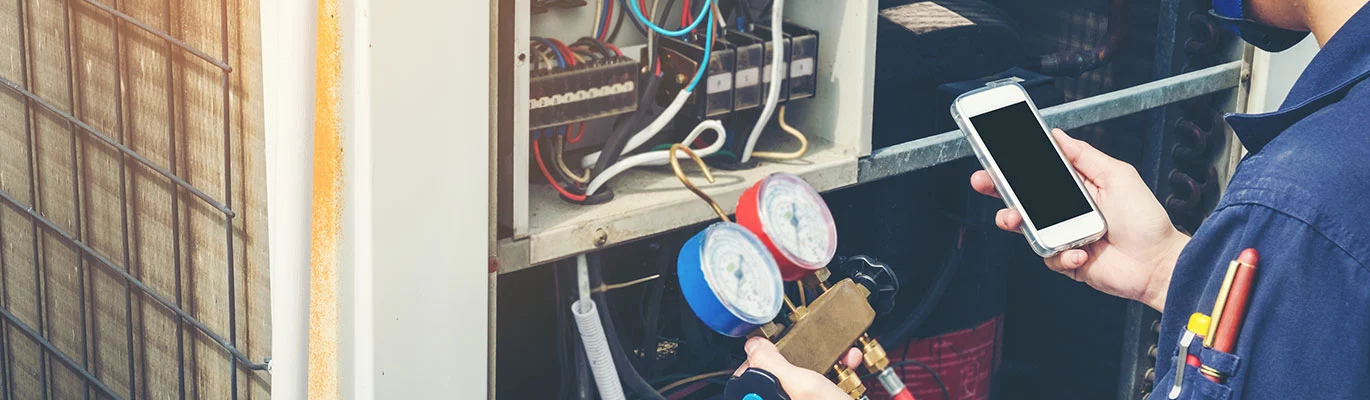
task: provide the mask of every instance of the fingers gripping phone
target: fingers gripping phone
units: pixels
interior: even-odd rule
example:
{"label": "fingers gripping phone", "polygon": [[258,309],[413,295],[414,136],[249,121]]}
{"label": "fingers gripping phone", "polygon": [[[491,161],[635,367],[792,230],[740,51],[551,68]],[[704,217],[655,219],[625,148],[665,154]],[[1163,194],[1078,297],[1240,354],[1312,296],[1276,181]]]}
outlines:
{"label": "fingers gripping phone", "polygon": [[979,161],[991,177],[1006,206],[1018,211],[1023,219],[1022,230],[1033,250],[1042,257],[1049,257],[1062,251],[1096,241],[1106,233],[1106,223],[1078,174],[1064,157],[1025,90],[1014,82],[993,84],[961,95],[952,104],[951,113],[972,147]]}

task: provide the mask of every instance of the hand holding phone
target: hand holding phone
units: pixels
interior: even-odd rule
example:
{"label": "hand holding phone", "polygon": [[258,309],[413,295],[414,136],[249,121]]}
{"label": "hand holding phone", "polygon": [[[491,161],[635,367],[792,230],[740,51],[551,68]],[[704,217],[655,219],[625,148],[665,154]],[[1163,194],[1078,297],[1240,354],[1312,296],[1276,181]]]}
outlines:
{"label": "hand holding phone", "polygon": [[[1045,259],[1047,267],[1109,294],[1142,302],[1158,310],[1162,310],[1175,260],[1190,238],[1174,228],[1166,212],[1134,169],[1128,164],[1108,156],[1084,142],[1070,137],[1058,129],[1050,134],[1066,163],[1077,172],[1085,192],[1089,194],[1097,211],[1107,220],[1107,232],[1101,239],[1080,247],[1061,251]],[[995,224],[1007,231],[1026,231],[1024,219],[1017,209],[1008,208],[998,211]],[[970,176],[971,185],[976,191],[989,196],[1002,198],[989,172],[983,169]]]}

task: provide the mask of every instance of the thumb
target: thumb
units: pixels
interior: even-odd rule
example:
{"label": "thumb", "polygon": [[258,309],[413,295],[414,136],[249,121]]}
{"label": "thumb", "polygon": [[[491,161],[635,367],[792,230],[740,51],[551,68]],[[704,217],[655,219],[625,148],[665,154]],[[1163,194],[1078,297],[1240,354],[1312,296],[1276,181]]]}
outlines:
{"label": "thumb", "polygon": [[747,368],[757,368],[769,372],[784,384],[788,382],[792,384],[806,380],[814,372],[795,366],[787,361],[774,344],[768,340],[758,337],[753,337],[746,342],[744,349],[748,356],[747,362],[736,372],[739,373]]}
{"label": "thumb", "polygon": [[1101,186],[1118,170],[1120,164],[1126,165],[1118,160],[1107,155],[1086,142],[1071,137],[1059,129],[1053,129],[1053,135],[1063,155],[1080,174],[1084,178]]}
{"label": "thumb", "polygon": [[760,337],[753,337],[746,342],[744,349],[748,357],[745,366],[755,368],[763,369],[773,374],[777,374],[789,368],[796,368],[785,359],[779,352],[777,347],[770,341]]}

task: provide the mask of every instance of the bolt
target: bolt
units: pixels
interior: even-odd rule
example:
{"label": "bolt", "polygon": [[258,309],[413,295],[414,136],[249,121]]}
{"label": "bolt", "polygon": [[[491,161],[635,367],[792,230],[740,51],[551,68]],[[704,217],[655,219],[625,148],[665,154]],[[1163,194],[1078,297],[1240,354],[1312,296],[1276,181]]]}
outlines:
{"label": "bolt", "polygon": [[595,232],[595,240],[594,242],[596,247],[601,247],[607,244],[608,238],[607,232],[605,232],[603,228],[597,228]]}
{"label": "bolt", "polygon": [[488,264],[488,273],[496,273],[499,268],[499,262],[497,258],[491,257]]}
{"label": "bolt", "polygon": [[683,74],[677,74],[677,78],[676,76],[677,83],[681,84],[685,84],[687,81],[687,77]]}

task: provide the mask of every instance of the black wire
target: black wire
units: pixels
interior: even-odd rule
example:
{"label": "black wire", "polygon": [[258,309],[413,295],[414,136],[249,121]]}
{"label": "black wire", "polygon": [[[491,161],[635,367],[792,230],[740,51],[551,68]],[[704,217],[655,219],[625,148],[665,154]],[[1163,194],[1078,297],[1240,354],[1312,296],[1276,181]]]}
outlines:
{"label": "black wire", "polygon": [[582,37],[572,44],[586,44],[598,51],[600,55],[607,59],[616,59],[619,55],[611,50],[610,50],[600,41],[590,37]]}
{"label": "black wire", "polygon": [[[640,23],[629,9],[628,1],[637,1],[635,0],[620,0],[620,16],[609,36],[607,36],[608,42],[616,42],[619,33],[625,19],[630,20],[635,28],[642,36],[646,37],[648,33],[645,27]],[[643,10],[646,17],[646,12],[650,12],[650,10]]]}
{"label": "black wire", "polygon": [[[901,367],[908,364],[913,364],[920,367],[930,374],[939,386],[945,400],[950,400],[951,398],[948,387],[945,384],[938,373],[927,365],[915,359],[905,359],[892,364],[887,368],[894,368]],[[876,376],[876,373],[868,373],[859,377],[863,381]]]}
{"label": "black wire", "polygon": [[925,294],[913,312],[906,318],[890,333],[881,338],[882,343],[901,344],[908,340],[912,334],[929,316],[942,296],[959,267],[964,250],[959,246],[952,251],[933,284]]}
{"label": "black wire", "polygon": [[[628,392],[635,393],[644,398],[656,400],[664,400],[665,398],[643,379],[627,356],[619,339],[605,292],[600,290],[591,295],[598,311],[604,334],[610,350],[621,383]],[[587,257],[588,274],[591,287],[603,287],[602,264],[601,255],[591,253]]]}
{"label": "black wire", "polygon": [[571,374],[568,362],[572,357],[568,357],[566,350],[566,327],[565,311],[563,307],[561,287],[562,285],[555,263],[551,268],[553,276],[554,290],[554,309],[556,314],[557,326],[557,333],[556,352],[559,365],[559,376],[560,380],[557,395],[557,399],[566,399],[568,395],[569,378]]}
{"label": "black wire", "polygon": [[624,148],[632,133],[636,132],[652,112],[652,100],[660,85],[661,77],[654,74],[648,74],[648,82],[644,91],[640,94],[637,111],[619,124],[607,139],[593,170],[596,176],[606,170],[609,166],[618,161]]}

